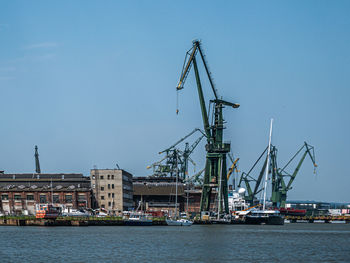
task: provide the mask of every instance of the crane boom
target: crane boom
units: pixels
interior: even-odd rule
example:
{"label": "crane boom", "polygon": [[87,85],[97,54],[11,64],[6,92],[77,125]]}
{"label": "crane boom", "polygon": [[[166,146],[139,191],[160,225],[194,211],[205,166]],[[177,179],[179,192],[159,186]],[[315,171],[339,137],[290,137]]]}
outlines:
{"label": "crane boom", "polygon": [[237,160],[234,160],[230,168],[229,167],[229,171],[227,175],[227,179],[228,181],[234,169],[238,170],[237,169],[237,163],[239,160],[239,158],[235,159]]}
{"label": "crane boom", "polygon": [[185,136],[172,145],[166,149],[158,153],[161,154],[170,150],[176,146],[180,143],[184,141],[186,139],[192,135],[196,132],[198,131],[202,133],[204,135],[203,131],[201,129],[197,128],[195,128],[195,129]]}
{"label": "crane boom", "polygon": [[[288,189],[290,189],[291,185],[293,182],[296,176],[299,171],[302,164],[307,154],[309,154],[310,158],[311,159],[314,166],[315,167],[317,167],[317,165],[315,161],[315,157],[313,152],[313,154],[311,154],[311,150],[315,149],[314,148],[306,143],[307,142],[304,142],[304,146],[300,149],[303,149],[305,146],[305,151],[302,156],[302,157],[299,162],[292,175],[291,176],[289,181],[286,187]],[[292,161],[294,158],[293,156]],[[290,163],[289,161],[288,165]]]}

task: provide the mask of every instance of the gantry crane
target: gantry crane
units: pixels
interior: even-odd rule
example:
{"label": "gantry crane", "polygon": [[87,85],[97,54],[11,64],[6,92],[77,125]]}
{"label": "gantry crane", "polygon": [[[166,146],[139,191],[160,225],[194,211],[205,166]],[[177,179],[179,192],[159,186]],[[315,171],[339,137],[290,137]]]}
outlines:
{"label": "gantry crane", "polygon": [[41,172],[39,159],[38,148],[36,144],[35,147],[35,156],[34,154],[35,158],[35,164],[36,170],[35,168],[36,173],[40,174]]}
{"label": "gantry crane", "polygon": [[[153,172],[155,176],[175,176],[178,171],[179,177],[184,181],[188,176],[188,164],[189,160],[195,167],[195,163],[190,157],[194,150],[203,138],[205,136],[203,132],[198,127],[184,137],[163,151],[159,152],[159,154],[165,153],[165,155],[160,161],[156,162],[149,166],[147,166],[147,169],[153,168]],[[188,142],[185,143],[185,149],[182,151],[176,148],[179,144],[197,132],[201,132],[201,136],[197,139],[190,146]]]}
{"label": "gantry crane", "polygon": [[[296,177],[297,173],[299,172],[300,168],[308,154],[314,166],[314,173],[316,173],[316,169],[317,165],[315,161],[314,147],[304,142],[303,146],[299,149],[283,168],[277,168],[277,150],[271,152],[271,156],[272,164],[271,162],[272,172],[272,192],[271,199],[273,206],[278,207],[285,207],[287,196],[287,192],[292,188],[291,186]],[[304,149],[304,151],[297,165],[292,174],[289,174],[286,170],[291,163]],[[286,177],[289,177],[289,181],[287,183],[285,180]]]}
{"label": "gantry crane", "polygon": [[[202,50],[200,41],[194,39],[192,48],[186,54],[184,65],[176,90],[178,91],[184,88],[184,84],[188,75],[192,65],[193,65],[196,80],[201,112],[202,116],[204,130],[207,141],[206,150],[206,162],[204,175],[200,207],[200,212],[209,211],[210,207],[212,189],[214,188],[218,189],[218,196],[219,200],[218,207],[218,212],[222,213],[224,210],[227,214],[229,212],[228,203],[226,158],[226,154],[230,152],[230,143],[224,143],[223,138],[224,121],[223,116],[223,108],[226,106],[238,108],[239,104],[232,103],[221,99],[217,93]],[[209,119],[203,92],[196,59],[198,52],[200,55],[215,99],[209,101],[211,106],[213,103],[213,116],[211,126],[209,123]],[[178,108],[175,112],[179,113]]]}

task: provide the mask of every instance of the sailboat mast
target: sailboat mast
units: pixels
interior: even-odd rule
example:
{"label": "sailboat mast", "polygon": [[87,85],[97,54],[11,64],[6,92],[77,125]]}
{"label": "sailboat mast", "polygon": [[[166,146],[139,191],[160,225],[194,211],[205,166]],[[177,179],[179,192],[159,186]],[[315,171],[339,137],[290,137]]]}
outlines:
{"label": "sailboat mast", "polygon": [[266,202],[266,191],[268,178],[269,168],[269,163],[270,153],[271,143],[272,131],[273,119],[271,119],[270,124],[269,140],[268,145],[267,157],[265,173],[264,191],[263,204],[263,210],[265,210]]}
{"label": "sailboat mast", "polygon": [[177,219],[177,211],[178,201],[177,203],[178,199],[177,201],[178,191],[178,159],[177,150],[175,149],[176,165],[176,187],[175,202],[175,219]]}
{"label": "sailboat mast", "polygon": [[52,177],[51,179],[51,187],[50,185],[51,191],[51,203],[53,206],[53,190]]}

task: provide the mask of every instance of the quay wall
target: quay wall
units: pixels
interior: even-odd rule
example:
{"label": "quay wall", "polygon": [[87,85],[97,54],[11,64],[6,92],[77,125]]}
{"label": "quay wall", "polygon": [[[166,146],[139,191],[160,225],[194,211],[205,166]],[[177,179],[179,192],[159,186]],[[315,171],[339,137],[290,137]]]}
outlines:
{"label": "quay wall", "polygon": [[[121,226],[125,225],[126,221],[121,218],[116,217],[106,218],[87,217],[59,218],[55,220],[51,219],[38,219],[34,217],[13,217],[15,216],[8,217],[0,217],[0,226]],[[166,225],[165,219],[162,218],[160,219],[153,220],[153,225]]]}

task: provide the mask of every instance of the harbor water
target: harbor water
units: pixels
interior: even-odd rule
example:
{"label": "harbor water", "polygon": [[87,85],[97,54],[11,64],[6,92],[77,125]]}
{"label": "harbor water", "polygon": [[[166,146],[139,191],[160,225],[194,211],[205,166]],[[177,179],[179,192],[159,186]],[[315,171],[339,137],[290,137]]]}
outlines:
{"label": "harbor water", "polygon": [[140,262],[350,262],[350,224],[315,224],[295,223],[282,226],[256,225],[194,225],[190,227],[150,226],[104,226],[82,227],[28,227],[0,226],[0,262]]}

